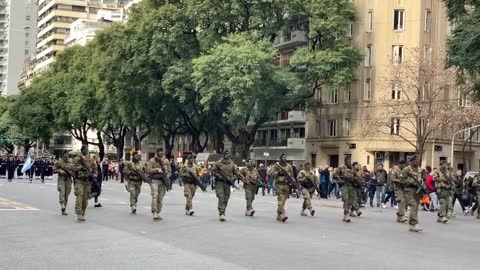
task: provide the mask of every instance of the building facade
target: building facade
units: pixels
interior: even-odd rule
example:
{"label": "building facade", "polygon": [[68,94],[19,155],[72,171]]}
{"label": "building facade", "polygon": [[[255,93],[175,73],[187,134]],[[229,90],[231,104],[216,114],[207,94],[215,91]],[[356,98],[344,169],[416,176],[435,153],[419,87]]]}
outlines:
{"label": "building facade", "polygon": [[35,0],[0,0],[0,93],[3,95],[14,95],[19,93],[18,87],[18,83],[21,77],[22,69],[24,62],[29,59],[31,55],[35,53],[36,31],[36,22],[37,6]]}
{"label": "building facade", "polygon": [[[388,76],[388,68],[394,60],[401,64],[402,59],[407,60],[414,57],[411,52],[415,50],[423,51],[424,56],[435,56],[439,59],[446,56],[446,44],[452,30],[447,18],[445,7],[442,0],[353,0],[358,18],[346,35],[365,54],[365,62],[356,70],[357,81],[343,89],[322,89],[316,96],[319,105],[307,117],[306,159],[317,165],[329,165],[335,167],[342,163],[345,156],[350,155],[352,159],[371,169],[377,164],[384,164],[386,168],[416,151],[413,146],[401,138],[405,133],[407,123],[393,120],[391,135],[380,134],[364,137],[360,131],[365,123],[361,121],[369,105],[390,96],[399,99],[399,93],[394,94],[392,88],[386,87],[382,80]],[[451,147],[450,142],[452,132],[435,132],[435,139],[428,142],[422,159],[422,166],[438,167],[441,160],[451,161],[453,168],[464,168],[461,146],[463,140],[456,141],[454,148],[454,161],[450,160]],[[480,135],[473,139],[472,150],[467,153],[467,160],[471,161],[470,170],[478,170],[480,166]],[[444,102],[456,103],[460,94],[453,89],[444,92],[445,97]]]}
{"label": "building facade", "polygon": [[35,71],[37,73],[42,71],[50,66],[58,52],[62,51],[65,47],[65,37],[69,36],[71,24],[79,19],[96,19],[98,13],[102,10],[109,10],[116,11],[120,6],[119,1],[115,0],[38,0],[38,18],[37,49]]}

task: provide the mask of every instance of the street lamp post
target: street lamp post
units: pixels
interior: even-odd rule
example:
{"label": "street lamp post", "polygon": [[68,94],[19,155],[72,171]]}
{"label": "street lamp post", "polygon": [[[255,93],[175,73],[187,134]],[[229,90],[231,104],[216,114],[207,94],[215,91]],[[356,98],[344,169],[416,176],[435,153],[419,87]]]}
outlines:
{"label": "street lamp post", "polygon": [[477,125],[461,130],[458,131],[453,134],[451,144],[451,157],[450,162],[452,167],[453,166],[454,150],[454,142],[455,136],[461,132],[464,132],[472,129],[479,128],[480,128],[480,125]]}

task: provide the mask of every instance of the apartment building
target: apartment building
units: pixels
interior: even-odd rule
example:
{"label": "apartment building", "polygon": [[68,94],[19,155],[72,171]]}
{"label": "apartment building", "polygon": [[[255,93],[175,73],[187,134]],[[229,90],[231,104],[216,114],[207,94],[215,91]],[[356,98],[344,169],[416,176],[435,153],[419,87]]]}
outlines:
{"label": "apartment building", "polygon": [[14,95],[19,93],[18,86],[22,71],[22,67],[24,63],[35,51],[36,18],[37,10],[36,0],[0,0],[0,93],[3,95]]}
{"label": "apartment building", "polygon": [[[307,126],[307,114],[305,111],[305,105],[299,105],[294,110],[290,111],[281,112],[275,117],[260,127],[256,135],[256,139],[251,149],[251,158],[269,164],[277,161],[281,153],[287,154],[287,159],[296,163],[303,163],[305,157]],[[305,17],[299,16],[294,24],[291,25],[287,30],[280,34],[274,41],[274,46],[279,52],[275,61],[279,65],[288,65],[291,57],[294,53],[295,49],[307,45],[308,41],[306,34],[306,30],[308,26],[308,22]]]}
{"label": "apartment building", "polygon": [[[446,10],[441,0],[354,0],[358,18],[346,35],[365,54],[365,61],[356,71],[358,81],[342,89],[322,89],[316,97],[321,105],[313,113],[308,115],[305,159],[318,166],[327,164],[335,167],[342,163],[345,156],[350,155],[353,161],[357,161],[371,169],[377,164],[383,164],[388,168],[395,162],[414,152],[415,148],[400,137],[408,123],[393,119],[391,127],[391,135],[380,134],[366,137],[361,135],[362,123],[361,119],[369,104],[390,96],[394,99],[400,99],[400,90],[387,87],[380,81],[388,75],[388,66],[394,61],[399,64],[403,61],[415,56],[410,53],[415,49],[423,51],[424,55],[441,57],[446,55],[446,43],[452,31],[451,26],[446,16]],[[435,132],[435,139],[427,143],[422,166],[438,167],[441,159],[450,162],[455,169],[465,167],[461,151],[462,137],[454,144],[454,161],[450,160],[451,147],[450,142],[452,132]],[[480,135],[473,139],[472,150],[466,153],[467,161],[472,161],[469,169],[478,170],[480,166]],[[446,102],[451,99],[454,103],[460,97],[458,91],[451,89],[444,93]],[[460,107],[465,102],[459,100]]]}
{"label": "apartment building", "polygon": [[37,50],[35,72],[37,73],[46,69],[54,60],[56,54],[65,48],[65,38],[69,35],[70,29],[70,25],[78,19],[97,19],[97,13],[103,10],[109,10],[114,11],[119,9],[120,5],[118,0],[38,0],[38,17]]}

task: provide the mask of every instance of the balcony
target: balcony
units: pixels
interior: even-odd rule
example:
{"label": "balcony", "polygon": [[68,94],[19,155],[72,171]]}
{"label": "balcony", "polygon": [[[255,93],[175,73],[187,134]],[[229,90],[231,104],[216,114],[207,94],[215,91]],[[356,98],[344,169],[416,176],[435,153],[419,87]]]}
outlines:
{"label": "balcony", "polygon": [[305,31],[295,30],[296,31],[289,32],[281,35],[275,38],[273,44],[275,48],[280,49],[290,48],[302,46],[307,44],[308,42],[307,36]]}
{"label": "balcony", "polygon": [[266,138],[259,138],[257,139],[256,139],[252,147],[253,149],[258,148],[270,148],[291,149],[305,149],[305,138],[287,138],[289,139],[281,138],[275,138],[268,140],[268,144]]}

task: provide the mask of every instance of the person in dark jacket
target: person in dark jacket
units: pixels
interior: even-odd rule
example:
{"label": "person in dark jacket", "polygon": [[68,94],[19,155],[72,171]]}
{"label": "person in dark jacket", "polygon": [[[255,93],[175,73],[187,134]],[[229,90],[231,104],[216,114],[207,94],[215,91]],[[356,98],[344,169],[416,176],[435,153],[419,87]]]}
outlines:
{"label": "person in dark jacket", "polygon": [[7,161],[6,165],[7,169],[7,178],[10,183],[14,177],[15,171],[15,170],[17,166],[15,159],[14,160],[13,156],[10,156]]}
{"label": "person in dark jacket", "polygon": [[[90,197],[94,197],[94,207],[102,207],[101,203],[99,203],[98,199],[101,193],[102,181],[105,177],[105,173],[101,171],[103,170],[103,165],[104,164],[100,165],[101,163],[100,158],[97,158],[96,163],[97,168],[96,183],[92,183]],[[107,177],[108,175],[108,165],[107,167]]]}
{"label": "person in dark jacket", "polygon": [[[108,167],[108,163],[105,159],[101,164],[101,171],[103,174],[103,179],[101,180],[108,181],[108,173],[109,173],[108,169],[109,165]],[[98,172],[98,167],[97,170]]]}
{"label": "person in dark jacket", "polygon": [[376,207],[380,207],[381,204],[383,208],[385,208],[385,204],[383,203],[385,199],[385,196],[386,192],[385,187],[387,180],[388,175],[387,171],[383,168],[383,164],[379,164],[376,171],[375,172],[375,176],[377,180],[377,185],[375,194],[376,200]]}
{"label": "person in dark jacket", "polygon": [[465,212],[465,204],[462,197],[464,187],[463,184],[463,179],[462,170],[458,170],[456,173],[456,174],[453,179],[455,185],[454,190],[454,196],[452,199],[452,205],[454,208],[456,200],[458,200],[462,209],[463,212]]}
{"label": "person in dark jacket", "polygon": [[259,166],[258,173],[261,179],[261,180],[265,185],[262,186],[262,195],[265,196],[265,191],[267,183],[267,179],[266,181],[267,176],[267,172],[265,168],[264,164],[261,163]]}
{"label": "person in dark jacket", "polygon": [[320,198],[322,198],[327,199],[328,195],[328,185],[330,181],[330,172],[328,169],[328,165],[323,166],[325,167],[321,167],[321,169],[319,169],[320,181]]}

